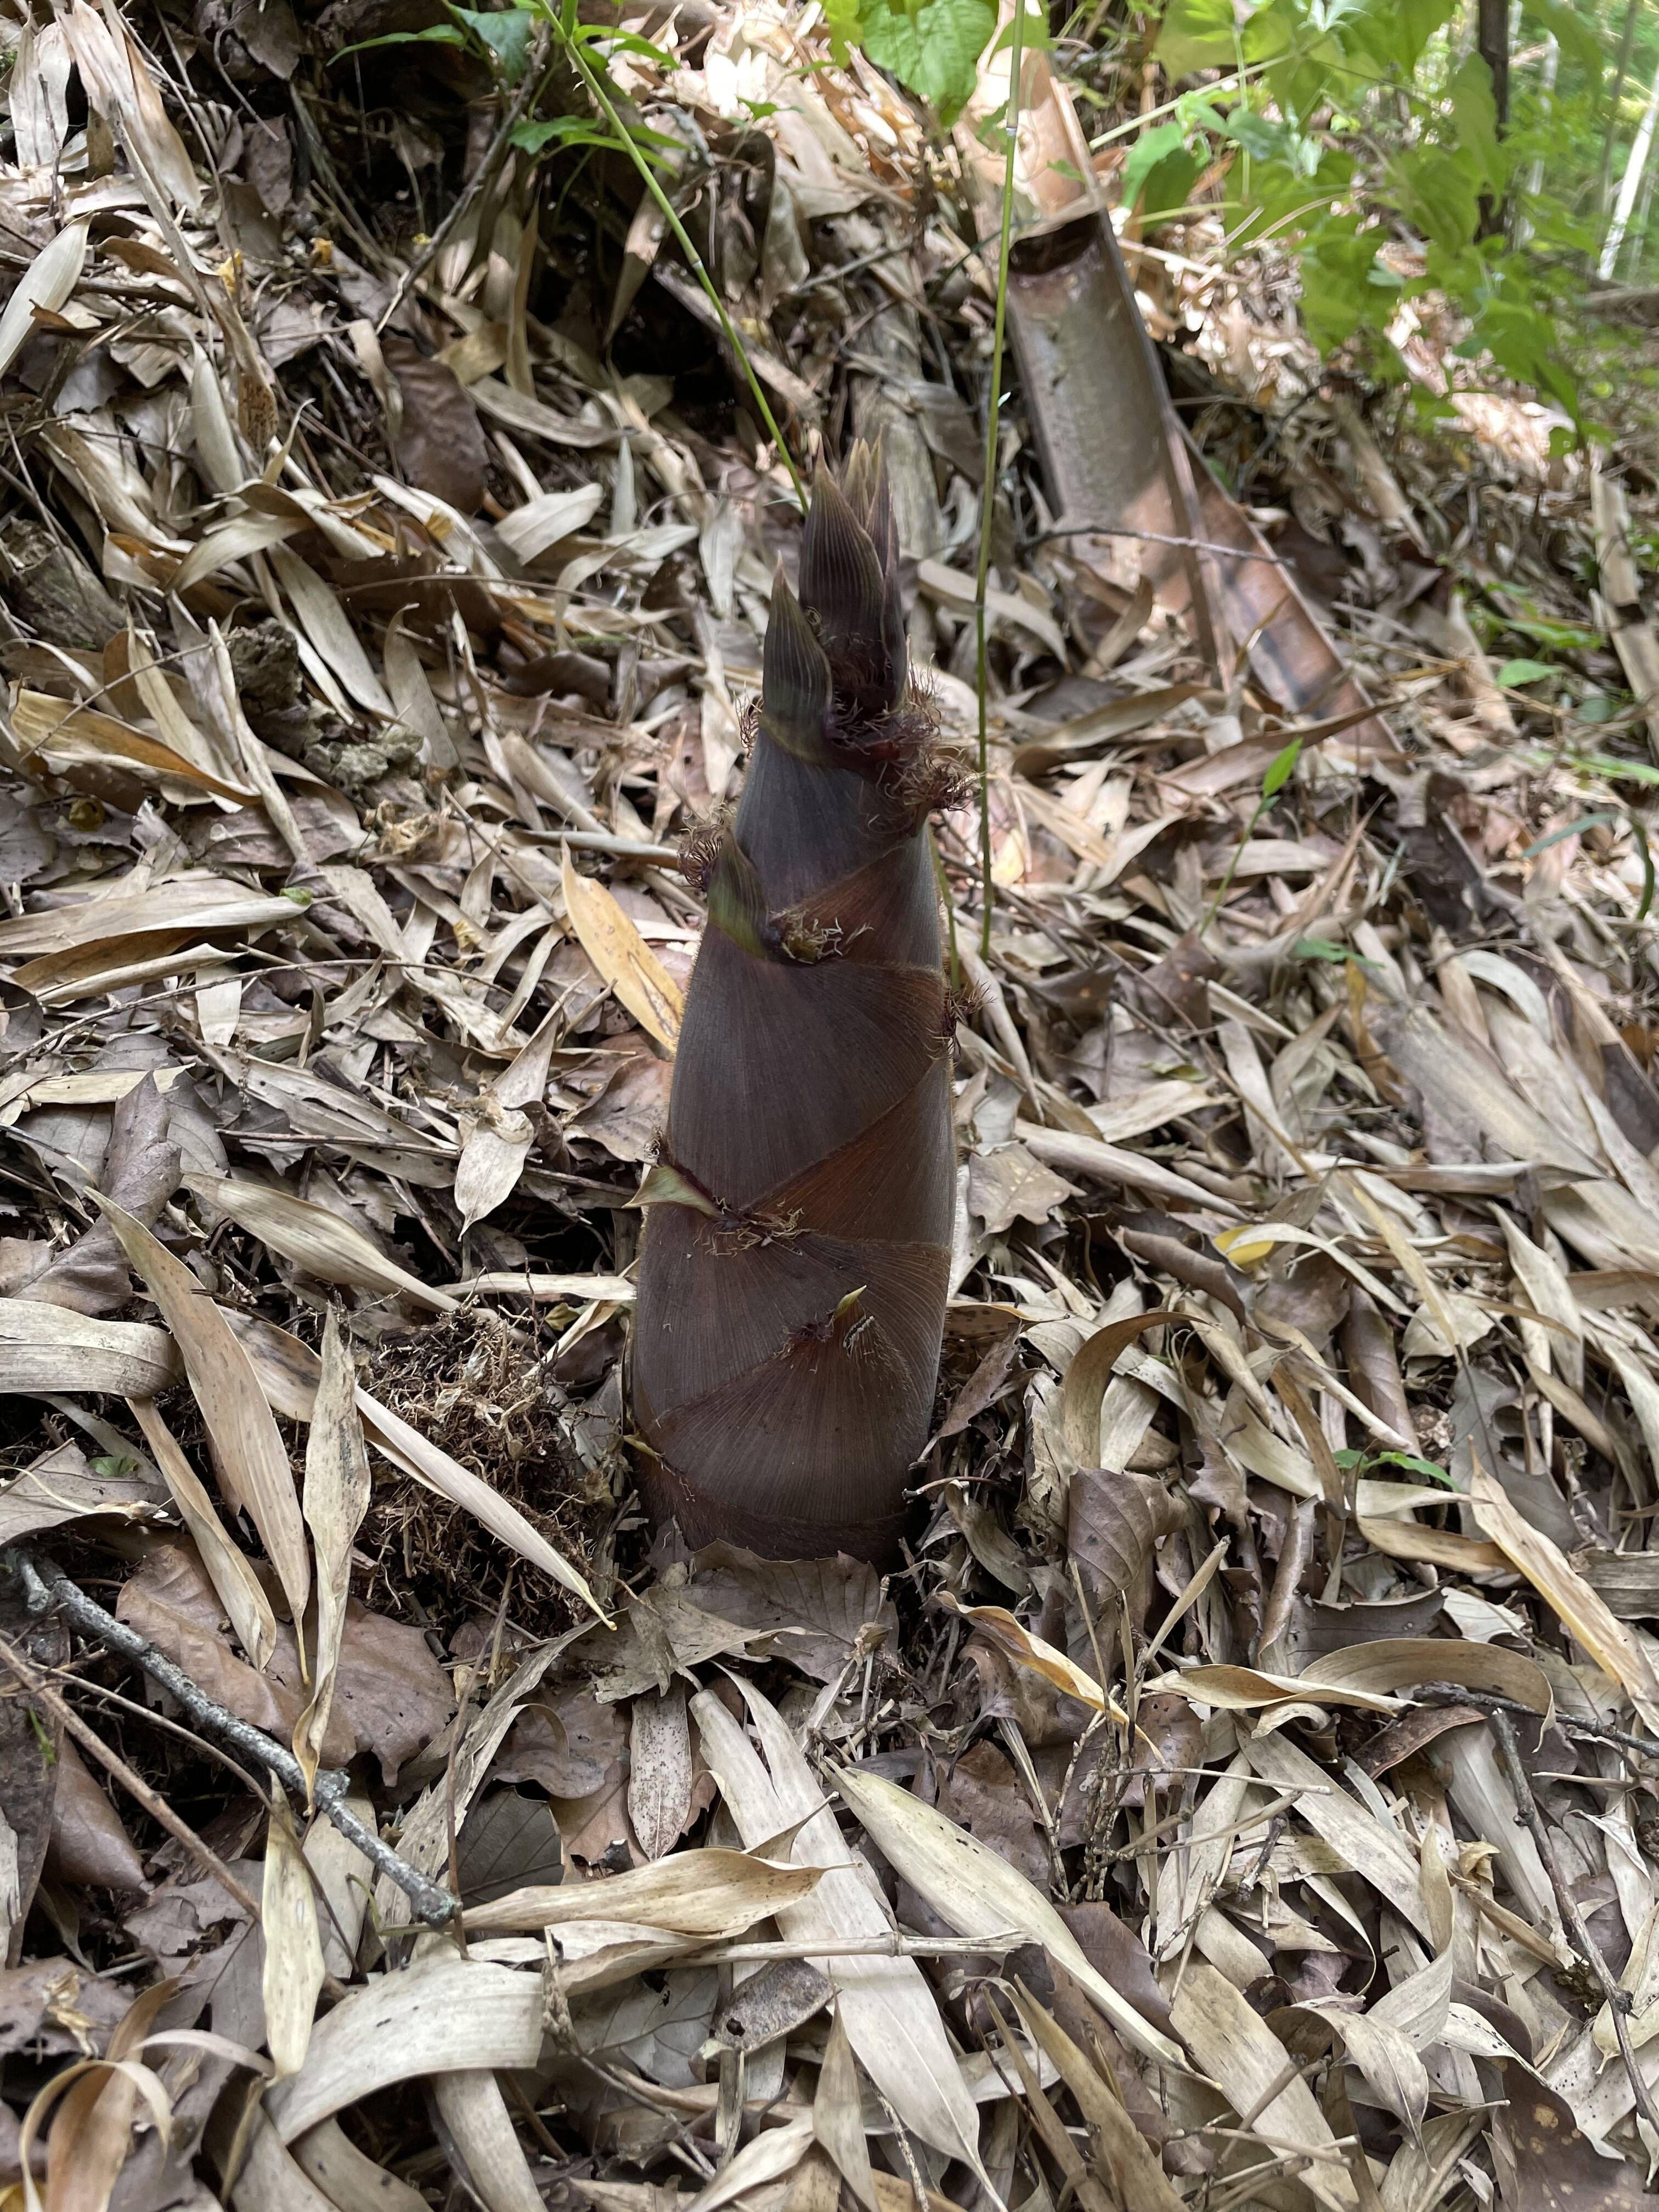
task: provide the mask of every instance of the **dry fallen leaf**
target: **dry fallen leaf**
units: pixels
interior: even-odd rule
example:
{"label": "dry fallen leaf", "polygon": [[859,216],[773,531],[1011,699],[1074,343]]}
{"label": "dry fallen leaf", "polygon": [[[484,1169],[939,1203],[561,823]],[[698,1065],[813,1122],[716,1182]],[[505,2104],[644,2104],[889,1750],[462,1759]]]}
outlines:
{"label": "dry fallen leaf", "polygon": [[177,1343],[207,1428],[220,1480],[235,1506],[247,1512],[260,1534],[288,1600],[296,1634],[301,1631],[310,1590],[310,1562],[295,1486],[287,1453],[246,1356],[224,1318],[191,1271],[124,1210],[106,1200],[103,1207],[136,1273],[143,1279]]}
{"label": "dry fallen leaf", "polygon": [[677,1045],[684,1009],[684,996],[610,892],[595,879],[577,872],[566,849],[561,876],[566,909],[571,926],[590,960],[619,1001],[671,1054]]}

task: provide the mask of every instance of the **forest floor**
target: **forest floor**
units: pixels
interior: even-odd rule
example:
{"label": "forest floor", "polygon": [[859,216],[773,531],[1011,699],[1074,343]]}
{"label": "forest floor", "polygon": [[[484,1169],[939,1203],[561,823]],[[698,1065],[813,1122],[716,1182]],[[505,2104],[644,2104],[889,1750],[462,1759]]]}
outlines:
{"label": "forest floor", "polygon": [[[1217,474],[1182,584],[1147,532],[1076,510],[1050,405],[1119,423],[1129,355],[1025,390],[1011,360],[991,538],[988,793],[994,900],[984,958],[977,801],[936,825],[968,1012],[955,1042],[961,1193],[939,1395],[902,1573],[654,1545],[633,1500],[624,1361],[641,1213],[702,915],[677,848],[738,789],[774,564],[798,549],[796,497],[691,270],[617,148],[511,145],[486,71],[453,46],[347,46],[432,19],[398,0],[102,11],[79,0],[45,22],[6,18],[13,163],[0,171],[0,2207],[380,2212],[938,2204],[1136,2212],[1626,2205],[1659,2154],[1659,991],[1648,811],[1659,742],[1641,568],[1659,513],[1642,442],[1553,459],[1547,411],[1482,380],[1426,319],[1401,335],[1413,384],[1382,395],[1321,369],[1280,268],[1229,265],[1203,220],[1120,242],[1159,386],[1154,476],[1176,415]],[[913,647],[970,770],[977,738],[973,591],[995,270],[978,252],[972,131],[940,140],[878,74],[779,9],[688,4],[612,75],[679,161],[677,203],[802,465],[879,430],[899,497]],[[1287,589],[1228,630],[1224,524]],[[1274,688],[1285,623],[1291,661],[1335,644],[1337,677]]]}

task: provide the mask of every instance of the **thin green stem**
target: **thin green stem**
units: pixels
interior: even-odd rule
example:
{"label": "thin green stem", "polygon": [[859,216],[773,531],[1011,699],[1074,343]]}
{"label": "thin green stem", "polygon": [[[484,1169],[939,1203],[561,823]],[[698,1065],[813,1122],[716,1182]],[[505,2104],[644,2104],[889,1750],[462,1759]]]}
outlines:
{"label": "thin green stem", "polygon": [[788,472],[803,514],[809,505],[806,489],[785,437],[775,420],[744,343],[712,279],[671,202],[635,141],[624,126],[606,89],[602,71],[596,70],[579,45],[561,26],[559,35],[599,110],[629,155],[671,229],[690,267],[717,315],[724,334],[744,375],[765,428],[776,447]]}
{"label": "thin green stem", "polygon": [[1230,890],[1243,853],[1257,824],[1271,803],[1270,799],[1264,798],[1259,801],[1234,850],[1223,878],[1198,927],[1197,934],[1200,941],[1212,924]]}
{"label": "thin green stem", "polygon": [[981,930],[981,957],[988,959],[991,949],[993,879],[988,762],[987,599],[1000,439],[1000,417],[1019,108],[1023,83],[1023,42],[1026,0],[1016,0],[1012,30],[1009,90],[1005,113],[1006,144],[990,384],[988,404],[980,533],[975,579],[976,679],[978,700],[977,746],[982,912]]}

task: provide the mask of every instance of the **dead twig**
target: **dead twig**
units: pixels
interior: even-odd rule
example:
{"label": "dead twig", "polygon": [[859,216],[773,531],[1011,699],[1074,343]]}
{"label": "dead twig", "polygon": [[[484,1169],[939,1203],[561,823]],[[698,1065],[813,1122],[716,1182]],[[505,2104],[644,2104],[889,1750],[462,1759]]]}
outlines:
{"label": "dead twig", "polygon": [[[15,1547],[4,1553],[4,1564],[28,1611],[38,1617],[60,1608],[79,1630],[134,1663],[176,1699],[198,1727],[218,1737],[268,1771],[302,1803],[306,1798],[305,1778],[291,1751],[216,1703],[151,1643],[109,1613],[60,1571]],[[312,1802],[374,1865],[406,1893],[418,1917],[434,1928],[447,1925],[459,1910],[456,1899],[392,1850],[344,1803],[351,1779],[337,1769],[318,1772]]]}
{"label": "dead twig", "polygon": [[[1452,1683],[1422,1684],[1415,1694],[1423,1702],[1431,1704],[1449,1702],[1474,1706],[1492,1716],[1504,1714],[1536,1720],[1538,1714],[1519,1700]],[[1652,1758],[1659,1758],[1659,1740],[1619,1729],[1611,1723],[1581,1719],[1556,1711],[1551,1724],[1565,1735],[1604,1741]]]}

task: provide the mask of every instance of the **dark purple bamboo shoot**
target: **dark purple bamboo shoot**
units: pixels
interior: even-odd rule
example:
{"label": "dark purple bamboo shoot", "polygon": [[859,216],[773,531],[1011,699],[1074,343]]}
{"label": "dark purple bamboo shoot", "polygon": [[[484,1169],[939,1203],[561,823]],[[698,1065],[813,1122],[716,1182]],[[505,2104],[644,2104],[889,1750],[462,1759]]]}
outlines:
{"label": "dark purple bamboo shoot", "polygon": [[941,969],[937,896],[925,820],[951,781],[932,753],[932,718],[909,682],[891,507],[879,457],[858,447],[839,486],[822,471],[802,540],[799,600],[779,574],[774,588],[754,747],[736,817],[702,854],[709,919],[685,1004],[665,1146],[642,1193],[647,1218],[635,1339],[634,1396],[643,1495],[654,1520],[674,1517],[694,1545],[723,1538],[776,1557],[892,1556],[902,1528],[907,1471],[926,1442],[937,1376],[951,1237],[955,1171],[948,1059],[954,1018]]}

